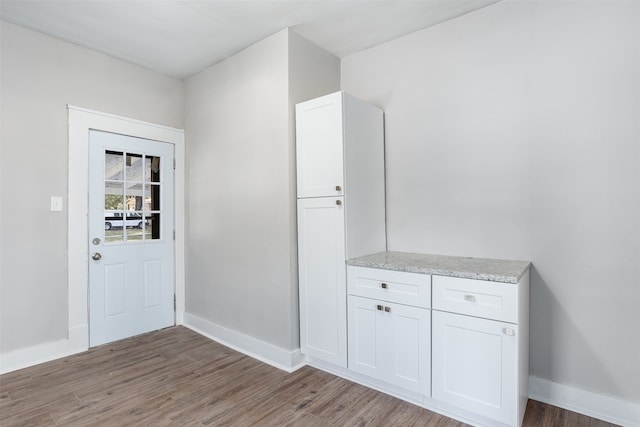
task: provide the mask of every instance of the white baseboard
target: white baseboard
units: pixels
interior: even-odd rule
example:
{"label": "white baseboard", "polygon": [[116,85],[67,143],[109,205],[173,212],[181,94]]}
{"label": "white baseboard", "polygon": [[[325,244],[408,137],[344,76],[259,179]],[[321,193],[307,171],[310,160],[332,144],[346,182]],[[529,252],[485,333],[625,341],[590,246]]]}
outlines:
{"label": "white baseboard", "polygon": [[530,375],[529,380],[529,398],[535,400],[596,418],[626,427],[640,427],[640,404],[628,402],[561,384]]}
{"label": "white baseboard", "polygon": [[0,374],[3,374],[68,356],[88,350],[88,326],[80,326],[69,330],[69,337],[65,339],[24,348],[0,354]]}
{"label": "white baseboard", "polygon": [[300,368],[305,365],[305,360],[299,348],[292,351],[286,350],[265,342],[233,330],[224,327],[189,313],[184,313],[184,326],[219,343],[270,365],[288,372],[292,372]]}

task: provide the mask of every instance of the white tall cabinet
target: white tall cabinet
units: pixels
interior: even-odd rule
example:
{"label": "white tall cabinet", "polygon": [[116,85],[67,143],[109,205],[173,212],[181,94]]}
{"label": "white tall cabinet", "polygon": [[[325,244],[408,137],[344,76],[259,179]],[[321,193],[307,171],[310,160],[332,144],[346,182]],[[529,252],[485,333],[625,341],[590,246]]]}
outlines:
{"label": "white tall cabinet", "polygon": [[342,92],[337,92],[296,105],[296,134],[298,241],[300,315],[300,337],[302,354],[343,367],[347,368],[347,320],[346,259],[386,250],[385,222],[383,111]]}

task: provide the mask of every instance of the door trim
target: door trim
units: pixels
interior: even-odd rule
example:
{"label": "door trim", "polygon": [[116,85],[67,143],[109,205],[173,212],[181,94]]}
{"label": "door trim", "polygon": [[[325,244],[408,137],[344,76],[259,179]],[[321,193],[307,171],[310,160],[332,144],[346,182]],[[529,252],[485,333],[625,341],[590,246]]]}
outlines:
{"label": "door trim", "polygon": [[88,206],[89,158],[89,129],[99,130],[174,144],[175,171],[174,176],[174,220],[175,234],[174,249],[175,293],[176,299],[175,316],[177,325],[183,324],[185,307],[185,157],[184,130],[146,122],[74,106],[68,104],[69,142],[68,212],[68,316],[69,340],[74,339],[73,348],[89,349],[88,304],[89,263]]}

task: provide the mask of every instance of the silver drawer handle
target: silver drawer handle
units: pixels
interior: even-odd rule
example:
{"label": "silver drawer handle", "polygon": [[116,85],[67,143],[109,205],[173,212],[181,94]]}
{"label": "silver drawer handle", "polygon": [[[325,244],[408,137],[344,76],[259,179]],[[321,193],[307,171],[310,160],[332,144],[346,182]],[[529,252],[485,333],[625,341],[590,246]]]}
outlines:
{"label": "silver drawer handle", "polygon": [[468,302],[476,302],[476,297],[474,295],[470,295],[468,294],[464,296],[464,300]]}

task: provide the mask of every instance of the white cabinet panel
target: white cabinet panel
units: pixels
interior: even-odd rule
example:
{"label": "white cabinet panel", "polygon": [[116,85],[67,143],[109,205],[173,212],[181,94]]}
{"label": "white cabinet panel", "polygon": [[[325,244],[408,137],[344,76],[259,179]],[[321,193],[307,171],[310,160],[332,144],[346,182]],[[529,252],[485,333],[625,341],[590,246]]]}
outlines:
{"label": "white cabinet panel", "polygon": [[517,355],[517,340],[519,333],[517,325],[456,314],[433,311],[432,345],[433,351],[432,393],[434,398],[496,420],[513,425],[518,424]]}
{"label": "white cabinet panel", "polygon": [[372,377],[384,380],[386,376],[386,352],[385,319],[382,302],[354,296],[348,296],[348,326],[349,368]]}
{"label": "white cabinet panel", "polygon": [[296,145],[297,167],[297,192],[298,198],[333,196],[342,195],[344,190],[343,161],[343,115],[342,92],[332,94],[296,105]]}
{"label": "white cabinet panel", "polygon": [[430,385],[430,310],[350,295],[348,299],[349,327],[348,341],[349,353],[349,369],[387,382],[413,392],[429,395]]}
{"label": "white cabinet panel", "polygon": [[344,242],[344,215],[341,197],[333,198],[298,199],[299,279],[301,345],[302,352],[343,367],[347,367],[346,294],[345,249]]}
{"label": "white cabinet panel", "polygon": [[430,311],[426,309],[396,304],[387,303],[389,317],[386,325],[387,331],[387,380],[391,383],[406,389],[426,396],[430,395],[430,369],[431,365],[430,342],[431,332]]}

